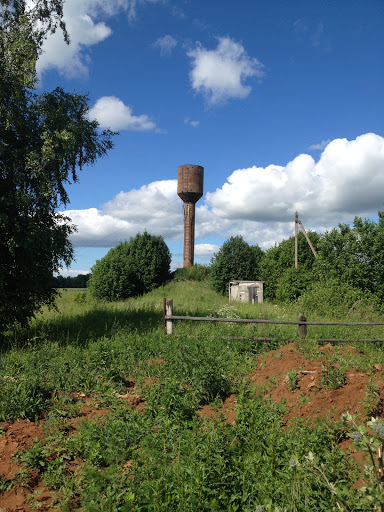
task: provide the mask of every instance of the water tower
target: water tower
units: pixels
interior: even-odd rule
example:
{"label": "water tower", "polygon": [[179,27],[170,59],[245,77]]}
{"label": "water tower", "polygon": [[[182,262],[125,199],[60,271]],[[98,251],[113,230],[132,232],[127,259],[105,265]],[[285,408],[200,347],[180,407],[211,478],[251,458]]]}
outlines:
{"label": "water tower", "polygon": [[183,165],[178,167],[178,186],[177,193],[184,203],[184,252],[183,267],[191,267],[194,263],[194,248],[195,226],[195,203],[203,196],[203,190],[204,168],[197,165]]}

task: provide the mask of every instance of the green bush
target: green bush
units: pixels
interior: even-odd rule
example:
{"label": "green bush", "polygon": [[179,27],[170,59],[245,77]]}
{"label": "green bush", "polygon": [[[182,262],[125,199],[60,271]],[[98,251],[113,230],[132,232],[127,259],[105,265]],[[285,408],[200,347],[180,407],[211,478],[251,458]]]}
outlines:
{"label": "green bush", "polygon": [[259,265],[264,253],[258,246],[251,246],[243,240],[242,236],[231,237],[231,238],[225,242],[218,252],[213,256],[211,264],[211,273],[212,285],[215,290],[224,294],[228,292],[229,284],[231,280],[260,280],[259,269]]}
{"label": "green bush", "polygon": [[98,261],[92,268],[92,275],[88,283],[90,293],[96,298],[110,301],[121,300],[131,297],[141,295],[153,289],[166,282],[170,278],[169,270],[171,258],[169,249],[161,236],[154,236],[146,232],[138,234],[128,242],[122,242],[110,250],[105,257]]}
{"label": "green bush", "polygon": [[282,272],[281,276],[277,281],[275,291],[275,298],[281,302],[289,302],[298,298],[306,290],[312,279],[313,273],[307,266],[303,266],[300,271],[296,271],[295,267],[291,267],[286,269]]}
{"label": "green bush", "polygon": [[341,224],[336,228],[322,235],[318,248],[319,256],[316,262],[315,269],[318,276],[328,278],[336,278],[359,289],[364,293],[369,292],[376,295],[383,305],[384,301],[384,212],[378,212],[378,221],[356,217],[352,226]]}
{"label": "green bush", "polygon": [[378,307],[378,298],[368,292],[363,292],[359,289],[347,283],[343,283],[336,279],[330,277],[330,279],[313,283],[306,292],[301,295],[297,302],[303,312],[310,311],[320,316],[327,317],[333,316],[336,318],[342,317],[355,308],[363,308],[369,306],[374,308]]}
{"label": "green bush", "polygon": [[[295,265],[295,236],[283,241],[266,251],[260,263],[260,280],[264,280],[264,298],[270,300],[289,301],[299,297],[306,288],[312,276],[312,269],[316,260],[302,231],[298,232],[298,272],[296,272]],[[320,237],[315,231],[309,231],[308,236],[312,244],[317,252]]]}

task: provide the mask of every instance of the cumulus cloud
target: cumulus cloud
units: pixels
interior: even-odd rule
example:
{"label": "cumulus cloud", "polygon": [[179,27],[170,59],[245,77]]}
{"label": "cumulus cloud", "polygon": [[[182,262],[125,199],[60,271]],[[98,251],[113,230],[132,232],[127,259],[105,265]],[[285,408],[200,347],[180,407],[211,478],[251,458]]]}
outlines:
{"label": "cumulus cloud", "polygon": [[350,220],[351,215],[365,216],[377,212],[383,205],[382,192],[384,188],[384,138],[371,133],[358,136],[355,140],[336,139],[328,144],[317,163],[308,154],[301,154],[285,166],[270,165],[264,168],[254,166],[247,169],[240,169],[233,172],[222,187],[211,193],[207,193],[207,202],[211,207],[215,215],[225,218],[272,222],[287,222],[292,218],[296,210],[312,222],[325,225]]}
{"label": "cumulus cloud", "polygon": [[[266,249],[294,234],[294,215],[297,210],[305,228],[321,232],[336,226],[340,222],[351,222],[355,216],[365,217],[383,209],[384,171],[384,138],[372,133],[358,136],[355,140],[335,139],[328,144],[317,162],[309,155],[301,154],[284,166],[270,165],[264,168],[255,166],[245,169],[239,169],[231,173],[224,184],[215,191],[209,192],[196,205],[195,254],[197,258],[209,259],[218,248],[216,244],[204,243],[210,239],[226,241],[230,236],[242,235],[247,242]],[[177,195],[177,180],[165,180],[151,183],[127,192],[120,192],[100,210],[93,208],[86,210],[72,210],[64,212],[78,227],[78,231],[71,239],[76,247],[111,247],[145,229],[151,233],[163,236],[166,242],[183,241],[183,204]]]}
{"label": "cumulus cloud", "polygon": [[210,260],[214,253],[218,252],[220,248],[220,246],[212,244],[206,244],[196,244],[194,250],[195,257],[207,260]]}
{"label": "cumulus cloud", "polygon": [[165,36],[159,38],[155,41],[154,45],[155,47],[160,49],[160,53],[161,57],[170,56],[173,50],[177,44],[177,40],[173,37],[169,35],[165,35]]}
{"label": "cumulus cloud", "polygon": [[131,107],[127,106],[118,98],[114,96],[106,96],[97,100],[94,106],[89,110],[88,117],[91,119],[95,119],[98,121],[101,128],[108,128],[117,131],[123,130],[138,131],[151,131],[156,130],[156,124],[145,114],[137,116],[133,115]]}
{"label": "cumulus cloud", "polygon": [[103,41],[112,34],[112,30],[106,23],[106,19],[121,13],[125,13],[130,21],[135,21],[137,10],[139,4],[154,3],[161,0],[65,0],[64,5],[64,18],[71,42],[70,46],[64,43],[62,34],[59,30],[54,34],[48,36],[43,48],[44,52],[37,63],[37,70],[40,76],[44,71],[53,68],[57,69],[60,74],[70,77],[74,77],[87,75],[90,62],[89,48]]}
{"label": "cumulus cloud", "polygon": [[72,235],[72,242],[77,247],[112,247],[122,240],[126,240],[145,230],[156,235],[160,235],[169,240],[181,239],[183,232],[183,205],[177,194],[177,180],[166,180],[151,183],[142,187],[138,190],[134,189],[128,192],[120,192],[110,201],[103,205],[102,209],[91,208],[86,210],[67,210],[65,213],[78,228],[78,232]]}
{"label": "cumulus cloud", "polygon": [[192,59],[192,69],[190,73],[190,79],[193,89],[197,92],[202,93],[210,104],[214,104],[222,102],[232,98],[244,98],[248,96],[251,90],[251,86],[243,84],[247,78],[255,76],[260,78],[264,75],[263,66],[260,61],[249,56],[241,44],[234,41],[228,37],[220,37],[218,40],[218,47],[214,50],[209,50],[198,44],[196,48],[189,50],[187,54]]}
{"label": "cumulus cloud", "polygon": [[171,225],[173,216],[182,215],[182,204],[177,195],[177,180],[164,180],[153,182],[138,189],[134,189],[128,192],[122,191],[111,200],[103,205],[103,213],[121,219],[130,219],[141,224],[150,221],[151,223],[162,222],[167,218],[171,219]]}
{"label": "cumulus cloud", "polygon": [[109,215],[105,215],[99,210],[95,208],[90,208],[83,210],[67,210],[65,213],[77,227],[78,231],[72,235],[71,239],[75,247],[111,247],[123,240],[128,239],[137,233],[137,227],[131,222],[115,218]]}

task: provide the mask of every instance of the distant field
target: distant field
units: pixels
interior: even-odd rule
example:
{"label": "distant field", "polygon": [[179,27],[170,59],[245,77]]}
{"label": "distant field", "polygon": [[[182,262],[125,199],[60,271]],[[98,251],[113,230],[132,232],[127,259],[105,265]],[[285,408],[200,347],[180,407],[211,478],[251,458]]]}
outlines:
{"label": "distant field", "polygon": [[[352,448],[348,435],[351,427],[340,422],[340,415],[347,410],[358,415],[359,421],[383,412],[384,352],[382,344],[354,343],[353,339],[361,337],[384,337],[382,328],[356,328],[324,327],[312,329],[307,340],[294,343],[262,342],[234,339],[230,337],[297,337],[296,326],[175,322],[175,335],[169,338],[163,331],[163,297],[174,299],[174,314],[200,316],[284,319],[295,320],[300,312],[295,304],[280,306],[269,304],[250,305],[230,302],[201,283],[187,281],[169,284],[142,297],[114,303],[94,301],[84,289],[64,289],[57,301],[58,310],[40,313],[28,329],[14,331],[3,344],[0,363],[0,507],[11,508],[17,504],[22,510],[105,511],[156,510],[199,511],[367,510],[365,496],[351,487],[361,478],[362,466],[346,450]],[[331,337],[351,337],[347,347],[319,347],[313,337]],[[374,312],[354,311],[344,318],[353,319],[380,317]],[[375,478],[370,492],[374,497],[378,484]],[[308,318],[316,320],[310,312],[304,312]]]}

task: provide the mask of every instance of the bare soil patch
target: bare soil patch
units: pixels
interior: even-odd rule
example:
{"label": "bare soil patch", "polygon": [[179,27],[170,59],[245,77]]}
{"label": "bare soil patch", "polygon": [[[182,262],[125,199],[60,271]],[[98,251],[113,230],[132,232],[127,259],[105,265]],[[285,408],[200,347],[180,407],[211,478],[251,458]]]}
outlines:
{"label": "bare soil patch", "polygon": [[[339,419],[341,414],[347,411],[353,415],[358,413],[363,420],[364,412],[363,398],[365,397],[370,376],[353,368],[345,369],[345,383],[337,389],[331,389],[322,384],[322,366],[330,364],[325,355],[333,353],[335,349],[330,345],[323,346],[318,350],[325,356],[312,360],[305,357],[295,344],[291,343],[267,354],[262,358],[257,368],[249,377],[252,386],[257,386],[265,396],[270,396],[275,403],[284,400],[288,411],[286,417],[288,421],[294,418],[304,418],[312,421],[318,419]],[[373,364],[374,380],[378,386],[380,394],[380,402],[384,404],[384,375],[382,369]],[[289,372],[296,372],[297,385],[293,390],[290,385]],[[355,351],[354,347],[343,347],[341,350],[342,354]],[[340,364],[334,363],[330,365],[337,368]],[[380,406],[377,412],[380,417]]]}

